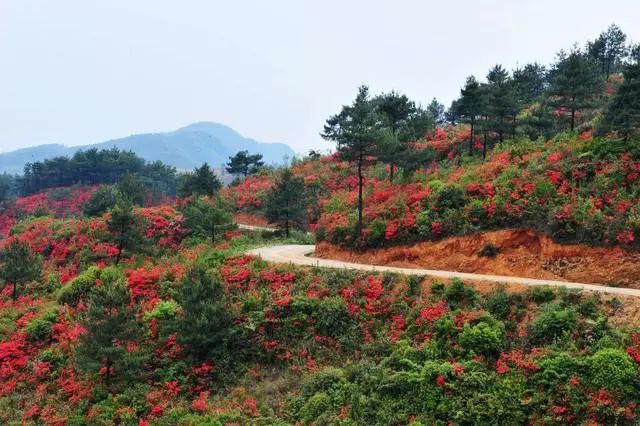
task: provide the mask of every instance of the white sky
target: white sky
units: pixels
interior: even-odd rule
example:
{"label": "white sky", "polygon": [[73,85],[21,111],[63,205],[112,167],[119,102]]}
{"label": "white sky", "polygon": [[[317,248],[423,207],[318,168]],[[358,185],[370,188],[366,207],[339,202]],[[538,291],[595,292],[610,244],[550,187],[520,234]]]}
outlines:
{"label": "white sky", "polygon": [[640,40],[640,1],[634,0],[443,1],[375,0],[254,0],[179,0],[0,0],[0,152],[43,143],[86,144],[136,133],[172,130],[195,121],[216,121],[231,126],[244,135],[265,142],[285,142],[299,152],[331,147],[318,136],[325,119],[354,97],[358,84],[369,83],[373,92],[395,89],[426,105],[434,95],[446,105],[456,96],[467,74],[484,77],[490,66],[500,62],[509,68],[535,60],[548,64],[558,50],[594,38],[614,21],[634,40]]}

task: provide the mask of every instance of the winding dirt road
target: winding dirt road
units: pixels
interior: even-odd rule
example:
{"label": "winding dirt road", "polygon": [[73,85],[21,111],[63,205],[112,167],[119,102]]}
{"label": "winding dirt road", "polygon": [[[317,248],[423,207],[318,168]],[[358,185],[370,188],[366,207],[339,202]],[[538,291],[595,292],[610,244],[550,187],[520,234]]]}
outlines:
{"label": "winding dirt road", "polygon": [[260,257],[264,260],[277,263],[284,263],[342,269],[349,269],[365,271],[382,272],[386,271],[408,275],[422,275],[437,278],[457,278],[467,281],[478,281],[535,286],[550,286],[563,287],[605,293],[640,297],[640,289],[621,288],[592,284],[552,280],[517,277],[489,275],[470,273],[412,268],[405,268],[355,263],[313,257],[308,255],[314,253],[315,245],[281,245],[263,247],[250,250],[249,254]]}

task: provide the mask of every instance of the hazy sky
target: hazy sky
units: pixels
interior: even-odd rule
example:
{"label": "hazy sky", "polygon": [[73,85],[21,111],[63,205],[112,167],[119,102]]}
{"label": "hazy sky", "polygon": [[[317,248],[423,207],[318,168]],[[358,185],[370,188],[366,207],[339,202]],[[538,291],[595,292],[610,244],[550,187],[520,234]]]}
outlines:
{"label": "hazy sky", "polygon": [[0,0],[0,151],[44,143],[87,144],[136,133],[171,130],[198,120],[218,121],[260,141],[285,142],[299,152],[312,148],[325,149],[331,145],[317,136],[325,119],[354,97],[358,84],[369,83],[373,92],[395,89],[426,105],[434,95],[447,105],[458,93],[466,75],[484,76],[489,67],[499,62],[510,68],[533,60],[549,63],[557,50],[594,38],[614,21],[634,40],[640,40],[640,2],[636,0],[439,1],[311,0],[218,1],[172,0]]}

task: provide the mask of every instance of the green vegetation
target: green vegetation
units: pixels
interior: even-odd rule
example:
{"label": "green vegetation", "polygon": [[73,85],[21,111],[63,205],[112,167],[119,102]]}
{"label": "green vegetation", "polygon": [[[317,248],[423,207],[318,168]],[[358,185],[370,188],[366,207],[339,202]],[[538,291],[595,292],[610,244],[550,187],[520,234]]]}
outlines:
{"label": "green vegetation", "polygon": [[233,156],[230,157],[225,169],[230,174],[238,176],[246,177],[254,174],[264,165],[261,154],[249,154],[248,151],[240,151]]}
{"label": "green vegetation", "polygon": [[270,224],[274,224],[284,233],[287,238],[290,236],[292,228],[304,229],[307,218],[307,196],[303,180],[298,177],[294,177],[290,170],[285,169],[276,180],[275,184],[266,197],[266,201],[265,216]]}
{"label": "green vegetation", "polygon": [[15,301],[20,293],[19,288],[29,282],[38,279],[41,273],[42,257],[38,254],[32,251],[29,245],[17,239],[11,239],[0,251],[0,260],[1,264],[0,271],[0,281],[6,286],[10,284],[12,288],[11,297]]}
{"label": "green vegetation", "polygon": [[[506,228],[533,228],[557,240],[587,243],[627,256],[640,246],[637,45],[627,48],[624,34],[614,25],[585,48],[562,53],[549,68],[534,62],[512,71],[495,64],[482,82],[471,75],[448,111],[435,99],[424,109],[397,91],[373,95],[362,85],[354,101],[327,119],[322,137],[337,144],[337,153],[324,156],[314,151],[281,170],[265,167],[260,155],[242,151],[230,158],[226,171],[239,178],[225,189],[207,163],[181,176],[160,163],[148,164],[132,154],[115,150],[82,152],[70,159],[58,158],[29,165],[19,183],[26,194],[54,185],[62,187],[11,200],[13,177],[0,178],[0,236],[0,424],[190,425],[267,424],[417,425],[474,424],[637,424],[640,395],[640,323],[628,299],[548,287],[471,286],[459,279],[437,282],[420,277],[269,263],[246,254],[248,248],[270,244],[311,243],[310,228],[318,240],[364,249]],[[510,249],[492,238],[469,250],[465,245],[443,249],[443,257],[457,250],[489,266]],[[233,216],[275,224],[281,232],[253,232],[235,228]],[[419,254],[400,246],[393,262],[412,262]],[[544,265],[550,275],[556,265]]]}

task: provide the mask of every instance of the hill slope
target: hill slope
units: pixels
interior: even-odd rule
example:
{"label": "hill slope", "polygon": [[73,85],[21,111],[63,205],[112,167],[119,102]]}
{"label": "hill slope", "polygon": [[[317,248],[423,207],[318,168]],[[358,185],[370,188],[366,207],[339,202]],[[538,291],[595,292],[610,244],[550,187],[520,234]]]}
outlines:
{"label": "hill slope", "polygon": [[70,147],[58,144],[47,144],[0,154],[0,172],[20,173],[26,163],[62,155],[69,156],[82,149],[95,148],[110,148],[114,146],[124,150],[130,150],[146,160],[152,161],[159,160],[180,169],[190,169],[200,165],[205,161],[217,168],[227,160],[229,156],[241,150],[247,150],[252,153],[261,153],[267,163],[281,163],[285,156],[291,157],[295,153],[289,146],[279,143],[263,143],[243,136],[231,128],[221,124],[212,122],[198,122],[171,132],[159,133],[137,134],[96,144]]}

